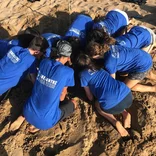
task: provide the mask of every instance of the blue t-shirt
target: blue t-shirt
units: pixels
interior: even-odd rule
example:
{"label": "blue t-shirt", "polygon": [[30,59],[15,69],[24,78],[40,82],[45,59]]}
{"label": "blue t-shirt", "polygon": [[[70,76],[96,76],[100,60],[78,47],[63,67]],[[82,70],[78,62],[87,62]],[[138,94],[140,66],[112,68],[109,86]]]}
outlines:
{"label": "blue t-shirt", "polygon": [[93,28],[93,29],[97,28],[99,29],[104,28],[105,32],[106,32],[110,35],[112,35],[116,33],[118,31],[126,26],[127,26],[128,23],[126,18],[122,13],[118,11],[112,10],[113,11],[109,11],[107,15],[106,15],[104,19],[97,23],[94,23]]}
{"label": "blue t-shirt", "polygon": [[49,46],[46,50],[46,52],[45,56],[48,57],[50,56],[52,46],[54,41],[59,40],[57,39],[61,39],[61,36],[53,33],[45,33],[41,35],[48,41]]}
{"label": "blue t-shirt", "polygon": [[107,71],[111,74],[113,74],[117,72],[117,71],[122,72],[130,73],[135,72],[144,72],[150,69],[152,65],[152,59],[150,55],[146,52],[140,49],[136,49],[124,47],[118,45],[115,45],[111,46],[109,51],[104,54],[104,66],[106,70]]}
{"label": "blue t-shirt", "polygon": [[9,50],[14,46],[20,45],[19,44],[18,40],[0,40],[0,59],[4,57]]}
{"label": "blue t-shirt", "polygon": [[92,27],[93,22],[91,17],[81,14],[77,16],[77,17],[72,24],[68,30],[65,35],[65,40],[68,37],[78,37],[80,40],[81,46],[84,47],[86,43],[86,37],[87,33]]}
{"label": "blue t-shirt", "polygon": [[116,80],[111,77],[105,70],[102,69],[98,71],[84,70],[84,71],[80,73],[81,85],[83,87],[88,86],[90,89],[92,93],[98,100],[101,106],[104,110],[108,110],[108,109],[112,108],[122,101],[128,94],[130,91],[130,89],[122,82]]}
{"label": "blue t-shirt", "polygon": [[33,66],[35,61],[35,57],[31,55],[28,49],[25,49],[21,47],[15,46],[14,47],[10,49],[6,55],[0,60],[0,94],[2,94],[8,90],[9,89],[17,85],[24,73],[25,75],[27,70]]}
{"label": "blue t-shirt", "polygon": [[28,122],[33,125],[37,128],[44,130],[51,128],[60,120],[61,115],[61,111],[59,107],[60,100],[60,96],[64,87],[73,86],[74,86],[74,72],[72,68],[65,66],[61,63],[57,61],[53,60],[45,59],[41,62],[39,69],[38,75],[33,89],[32,94],[25,104],[23,111],[25,117]]}
{"label": "blue t-shirt", "polygon": [[142,27],[138,26],[134,26],[129,32],[124,35],[120,36],[116,38],[115,38],[117,42],[116,44],[131,48],[142,48],[147,46],[150,45],[151,41],[151,36],[150,32],[146,29]]}

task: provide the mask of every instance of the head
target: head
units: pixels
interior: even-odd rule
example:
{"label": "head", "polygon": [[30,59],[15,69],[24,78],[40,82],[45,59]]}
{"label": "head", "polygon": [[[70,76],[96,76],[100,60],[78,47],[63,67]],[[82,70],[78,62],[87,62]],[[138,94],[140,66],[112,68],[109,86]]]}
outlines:
{"label": "head", "polygon": [[96,42],[91,41],[86,47],[85,53],[92,58],[96,59],[101,58],[103,58],[105,52],[106,52],[110,49],[109,45],[105,44],[100,44]]}
{"label": "head", "polygon": [[21,35],[17,35],[17,39],[19,40],[20,44],[20,46],[24,48],[28,48],[29,46],[29,45],[34,38],[36,36],[29,34],[19,34]]}
{"label": "head", "polygon": [[85,54],[80,54],[77,59],[76,63],[78,66],[78,68],[79,66],[81,70],[85,69],[89,69],[93,71],[97,70],[100,68],[95,64],[94,60],[87,55]]}
{"label": "head", "polygon": [[56,44],[56,46],[52,48],[52,52],[51,52],[50,56],[52,59],[56,59],[60,61],[60,62],[64,64],[69,61],[70,63],[70,57],[72,53],[72,47],[70,43],[64,40],[59,40]]}
{"label": "head", "polygon": [[45,54],[46,50],[49,46],[48,42],[47,41],[44,37],[40,36],[37,36],[33,38],[33,39],[30,43],[28,47],[28,48],[31,52],[31,54],[37,56],[41,56]]}
{"label": "head", "polygon": [[114,45],[116,42],[116,40],[112,37],[110,37],[106,32],[105,33],[103,29],[94,29],[88,34],[87,38],[87,42],[94,41],[101,44],[105,43],[110,45]]}
{"label": "head", "polygon": [[76,59],[77,58],[79,53],[80,53],[81,49],[80,51],[81,48],[80,45],[81,47],[80,43],[80,39],[77,37],[71,37],[73,36],[69,37],[68,36],[67,41],[71,44],[72,48],[71,61],[74,63]]}

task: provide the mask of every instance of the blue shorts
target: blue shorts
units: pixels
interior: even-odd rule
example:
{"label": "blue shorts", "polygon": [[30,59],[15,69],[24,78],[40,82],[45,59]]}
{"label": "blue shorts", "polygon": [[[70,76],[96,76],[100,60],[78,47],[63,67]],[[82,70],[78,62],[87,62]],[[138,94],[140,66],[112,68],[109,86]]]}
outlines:
{"label": "blue shorts", "polygon": [[133,97],[131,91],[122,101],[112,108],[108,109],[109,110],[105,110],[101,108],[104,112],[111,114],[119,114],[123,112],[125,108],[126,110],[128,108],[132,105]]}

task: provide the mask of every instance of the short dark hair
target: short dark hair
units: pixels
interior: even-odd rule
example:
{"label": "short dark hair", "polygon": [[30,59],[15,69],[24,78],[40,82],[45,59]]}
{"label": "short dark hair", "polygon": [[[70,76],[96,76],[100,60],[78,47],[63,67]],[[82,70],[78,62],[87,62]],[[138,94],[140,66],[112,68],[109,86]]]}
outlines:
{"label": "short dark hair", "polygon": [[45,53],[46,50],[49,46],[48,42],[44,37],[40,36],[38,36],[34,37],[34,38],[30,43],[28,48],[39,51],[43,53]]}
{"label": "short dark hair", "polygon": [[17,35],[17,39],[19,40],[20,46],[24,48],[28,48],[30,43],[34,38],[36,36],[34,36],[30,34],[19,34],[21,35]]}

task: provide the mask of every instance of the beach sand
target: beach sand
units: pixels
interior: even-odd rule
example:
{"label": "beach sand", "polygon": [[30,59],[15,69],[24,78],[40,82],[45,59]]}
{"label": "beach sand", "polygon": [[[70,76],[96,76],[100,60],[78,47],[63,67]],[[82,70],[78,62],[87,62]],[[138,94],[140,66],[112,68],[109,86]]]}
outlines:
{"label": "beach sand", "polygon": [[[22,84],[12,89],[9,99],[0,105],[0,156],[55,156],[53,155],[62,156],[118,156],[122,155],[129,156],[152,156],[156,155],[156,93],[143,93],[133,92],[134,98],[133,104],[129,111],[132,113],[132,130],[130,130],[132,137],[131,139],[126,141],[120,137],[120,136],[113,126],[96,112],[93,105],[87,101],[82,88],[78,87],[70,89],[69,92],[70,96],[77,97],[78,107],[72,116],[61,122],[51,129],[44,131],[40,131],[34,134],[30,134],[26,130],[28,123],[24,122],[21,127],[20,130],[12,134],[8,130],[9,122],[15,120],[21,112],[23,104],[31,92],[32,86],[28,81],[24,81]],[[0,7],[0,38],[8,38],[14,35],[22,33],[23,30],[29,26],[37,29],[42,33],[50,32],[64,35],[66,31],[77,14],[84,13],[89,15],[93,18],[97,15],[104,16],[109,10],[117,8],[126,11],[130,18],[136,17],[132,19],[134,25],[143,25],[149,27],[156,33],[156,0],[148,0],[146,4],[140,6],[136,4],[123,2],[119,0],[42,0],[39,2],[31,3],[26,1],[14,0],[1,0]],[[153,67],[156,71],[156,57],[153,53]],[[141,83],[150,84],[156,84],[156,83],[146,79]],[[121,120],[121,115],[117,117]],[[154,49],[152,53],[156,52]]]}

